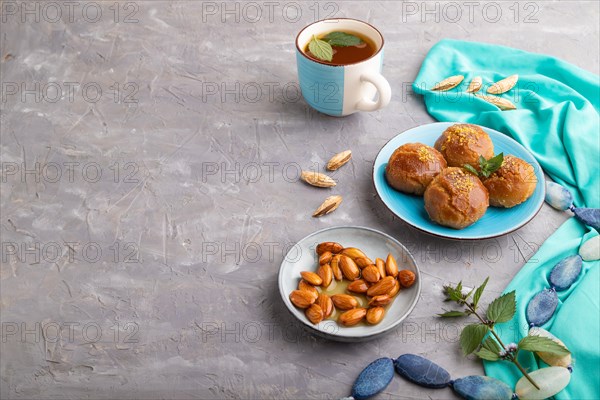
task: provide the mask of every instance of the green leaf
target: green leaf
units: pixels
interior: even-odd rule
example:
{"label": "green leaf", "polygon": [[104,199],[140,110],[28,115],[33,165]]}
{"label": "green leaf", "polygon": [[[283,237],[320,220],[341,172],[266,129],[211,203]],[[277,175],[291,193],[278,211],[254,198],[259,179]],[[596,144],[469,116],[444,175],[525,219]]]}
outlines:
{"label": "green leaf", "polygon": [[485,348],[481,348],[478,352],[474,353],[480,358],[490,361],[496,361],[500,359],[500,357],[497,352],[495,353]]}
{"label": "green leaf", "polygon": [[534,352],[545,352],[555,354],[560,356],[564,356],[570,354],[570,351],[550,338],[539,336],[531,335],[533,336],[525,336],[518,344],[518,348],[521,350],[526,350]]}
{"label": "green leaf", "polygon": [[441,314],[437,314],[439,318],[440,317],[460,317],[467,316],[468,314],[462,311],[450,310],[452,311],[447,311]]}
{"label": "green leaf", "polygon": [[481,296],[488,282],[489,278],[489,277],[485,279],[485,280],[482,284],[482,285],[477,288],[473,297],[474,308],[477,308],[478,303]]}
{"label": "green leaf", "polygon": [[326,61],[331,61],[333,57],[333,51],[332,46],[328,43],[324,41],[319,39],[314,35],[313,38],[310,42],[308,47],[313,56],[321,60]]}
{"label": "green leaf", "polygon": [[481,171],[481,175],[487,178],[502,166],[503,160],[504,158],[503,153],[501,153],[487,160],[481,156],[479,158],[479,162]]}
{"label": "green leaf", "polygon": [[485,339],[482,345],[483,347],[493,353],[498,354],[502,349],[496,340],[495,340],[490,336]]}
{"label": "green leaf", "polygon": [[444,286],[444,292],[449,300],[457,302],[460,302],[462,299],[462,293],[455,288],[454,288],[450,286]]}
{"label": "green leaf", "polygon": [[507,293],[496,299],[488,306],[487,313],[487,319],[496,323],[500,323],[508,321],[513,318],[516,308],[515,291]]}
{"label": "green leaf", "polygon": [[465,327],[462,331],[460,337],[460,343],[463,353],[465,356],[470,354],[478,348],[488,331],[488,327],[483,324],[470,324]]}
{"label": "green leaf", "polygon": [[469,164],[464,164],[463,167],[465,169],[469,172],[475,175],[475,176],[479,176],[479,172],[472,166]]}
{"label": "green leaf", "polygon": [[344,32],[335,31],[328,34],[322,39],[327,42],[332,46],[345,47],[351,46],[355,46],[364,42],[360,37]]}

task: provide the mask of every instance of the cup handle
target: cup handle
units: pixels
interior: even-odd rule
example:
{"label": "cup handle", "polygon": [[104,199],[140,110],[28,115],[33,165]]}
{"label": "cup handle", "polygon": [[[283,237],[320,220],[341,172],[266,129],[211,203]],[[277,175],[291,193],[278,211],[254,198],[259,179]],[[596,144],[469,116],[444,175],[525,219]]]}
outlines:
{"label": "cup handle", "polygon": [[383,108],[389,104],[391,97],[391,88],[387,80],[379,73],[363,73],[360,78],[361,82],[371,82],[376,88],[379,94],[377,102],[369,99],[362,99],[356,104],[356,108],[361,111],[374,111]]}

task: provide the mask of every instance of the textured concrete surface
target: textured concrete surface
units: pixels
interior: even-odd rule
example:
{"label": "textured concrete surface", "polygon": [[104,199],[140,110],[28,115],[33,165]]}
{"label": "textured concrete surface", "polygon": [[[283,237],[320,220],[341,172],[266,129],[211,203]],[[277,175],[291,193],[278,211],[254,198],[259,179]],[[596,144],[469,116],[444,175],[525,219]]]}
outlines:
{"label": "textured concrete surface", "polygon": [[[599,2],[464,2],[423,4],[419,2],[275,2],[233,3],[184,1],[82,2],[29,2],[26,12],[22,3],[3,1],[0,47],[2,83],[1,290],[1,397],[6,399],[227,398],[335,398],[347,395],[357,373],[374,358],[410,352],[421,353],[447,367],[454,376],[483,373],[480,361],[461,357],[457,341],[458,325],[434,318],[442,306],[441,285],[460,280],[474,286],[490,275],[490,295],[500,292],[534,251],[567,217],[546,206],[530,224],[510,235],[493,240],[464,243],[436,239],[417,232],[396,219],[382,206],[371,185],[371,163],[383,143],[403,130],[432,121],[419,98],[406,91],[429,47],[445,37],[487,41],[555,55],[590,71],[598,73]],[[275,287],[278,267],[289,244],[320,228],[346,224],[366,225],[391,234],[412,249],[423,273],[423,296],[407,322],[383,339],[361,344],[333,343],[308,335],[289,317]],[[392,103],[383,111],[338,119],[316,114],[298,99],[293,39],[305,24],[328,16],[353,17],[370,22],[383,31],[387,44],[384,72],[393,89]],[[339,181],[336,190],[317,190],[297,182],[298,168],[322,167],[333,153],[352,148],[353,162],[333,175]],[[450,390],[424,390],[396,378],[380,398],[454,398]],[[327,218],[310,219],[311,212],[330,192],[344,195],[343,207]]]}

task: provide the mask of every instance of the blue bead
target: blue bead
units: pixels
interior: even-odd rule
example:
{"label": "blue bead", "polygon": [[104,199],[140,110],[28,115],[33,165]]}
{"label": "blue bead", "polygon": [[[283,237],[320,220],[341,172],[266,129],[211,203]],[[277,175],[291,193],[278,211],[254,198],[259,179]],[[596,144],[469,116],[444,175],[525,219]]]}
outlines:
{"label": "blue bead", "polygon": [[545,201],[554,208],[558,210],[564,211],[570,208],[573,202],[573,197],[570,191],[566,188],[554,182],[546,181],[546,192]]}
{"label": "blue bead", "polygon": [[576,218],[585,224],[591,227],[600,232],[600,209],[588,208],[575,208],[572,210],[574,213]]}
{"label": "blue bead", "polygon": [[582,258],[578,255],[573,255],[565,258],[555,265],[550,274],[549,280],[551,284],[555,289],[560,291],[568,289],[578,277],[582,268]]}
{"label": "blue bead", "polygon": [[412,354],[403,354],[394,361],[394,366],[397,373],[412,382],[424,387],[433,388],[442,388],[447,386],[451,380],[451,376],[445,369],[434,363],[420,356]]}
{"label": "blue bead", "polygon": [[352,388],[352,396],[357,400],[363,400],[375,395],[385,389],[392,380],[394,373],[393,361],[389,358],[380,358],[369,364],[358,376]]}
{"label": "blue bead", "polygon": [[545,289],[532,298],[527,306],[526,315],[528,322],[536,326],[541,326],[547,322],[552,316],[558,304],[558,296],[554,290]]}
{"label": "blue bead", "polygon": [[467,400],[487,400],[491,399],[498,400],[510,400],[512,397],[512,391],[510,387],[501,381],[494,378],[483,376],[469,376],[455,380],[453,384],[453,388],[456,393]]}

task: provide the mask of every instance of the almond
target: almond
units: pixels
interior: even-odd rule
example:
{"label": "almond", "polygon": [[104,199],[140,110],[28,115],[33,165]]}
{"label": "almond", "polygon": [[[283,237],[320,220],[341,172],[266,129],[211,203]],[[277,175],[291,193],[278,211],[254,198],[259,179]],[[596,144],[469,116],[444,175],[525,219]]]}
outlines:
{"label": "almond", "polygon": [[296,307],[301,308],[307,308],[316,301],[317,297],[310,292],[302,290],[295,290],[290,293],[290,300]]}
{"label": "almond", "polygon": [[324,318],[328,318],[332,313],[334,308],[334,304],[332,300],[327,294],[321,293],[318,297],[316,301],[316,305],[317,303],[321,308],[323,312],[323,316]]}
{"label": "almond", "polygon": [[436,91],[446,91],[451,89],[457,86],[464,80],[464,76],[462,75],[456,75],[447,78],[441,81],[434,86],[431,90]]}
{"label": "almond", "polygon": [[330,177],[324,174],[316,172],[308,171],[302,171],[300,176],[302,180],[309,184],[313,186],[326,188],[336,186],[336,182]]}
{"label": "almond", "polygon": [[332,270],[329,264],[326,264],[322,265],[318,268],[317,273],[322,280],[322,286],[323,288],[327,288],[331,283],[333,278]]}
{"label": "almond", "polygon": [[355,262],[360,269],[361,267],[361,269],[371,265],[374,265],[374,262],[370,259],[367,257],[360,257],[353,260],[355,261]]}
{"label": "almond", "polygon": [[382,278],[386,276],[385,266],[385,262],[381,259],[376,257],[375,264],[379,271],[381,279]]}
{"label": "almond", "polygon": [[512,89],[516,84],[518,80],[518,75],[515,74],[510,76],[495,83],[490,86],[487,90],[488,93],[493,94],[501,94],[506,92]]}
{"label": "almond", "polygon": [[391,276],[395,278],[398,274],[398,267],[395,259],[390,253],[387,257],[386,264],[386,274],[387,276]]}
{"label": "almond", "polygon": [[315,217],[320,217],[330,213],[336,210],[339,206],[343,200],[342,196],[337,195],[331,196],[326,198],[322,204],[316,209],[312,216]]}
{"label": "almond", "polygon": [[369,288],[366,294],[371,297],[380,295],[387,294],[394,288],[395,283],[395,279],[391,276],[387,276],[382,279]]}
{"label": "almond", "polygon": [[303,279],[313,286],[320,286],[323,282],[322,278],[317,274],[313,272],[305,271],[304,271],[300,273]]}
{"label": "almond", "polygon": [[402,287],[407,288],[413,285],[416,279],[415,275],[412,271],[408,270],[401,270],[399,274],[398,279]]}
{"label": "almond", "polygon": [[347,279],[352,281],[358,279],[360,273],[359,269],[353,260],[349,257],[342,255],[339,261],[339,266],[343,274]]}
{"label": "almond", "polygon": [[347,286],[347,290],[351,292],[358,293],[366,293],[369,288],[369,286],[366,281],[362,279],[359,279],[352,282]]}
{"label": "almond", "polygon": [[319,256],[320,255],[326,252],[330,252],[334,254],[336,254],[342,251],[344,247],[340,244],[336,242],[324,242],[319,244],[318,244],[316,248],[316,252]]}
{"label": "almond", "polygon": [[330,159],[327,165],[327,169],[331,171],[334,171],[338,169],[345,164],[350,160],[352,155],[350,150],[346,150],[335,155]]}
{"label": "almond", "polygon": [[324,314],[322,308],[317,304],[313,304],[308,308],[306,309],[305,314],[308,319],[314,324],[317,324],[323,320],[324,316]]}
{"label": "almond", "polygon": [[336,294],[330,297],[336,308],[342,310],[348,310],[354,308],[358,306],[358,302],[356,298],[350,295],[344,294]]}
{"label": "almond", "polygon": [[468,89],[466,91],[469,93],[475,93],[479,91],[481,89],[482,85],[482,78],[479,76],[475,77],[474,77],[469,85]]}
{"label": "almond", "polygon": [[475,96],[484,100],[494,105],[495,105],[502,110],[516,110],[516,106],[513,103],[506,99],[500,97],[494,96],[480,95],[476,94]]}
{"label": "almond", "polygon": [[319,265],[329,264],[333,256],[331,252],[325,252],[319,256]]}
{"label": "almond", "polygon": [[356,248],[345,248],[340,252],[344,255],[349,257],[354,260],[354,259],[361,258],[367,258],[367,256],[360,250]]}
{"label": "almond", "polygon": [[383,318],[385,313],[385,309],[382,307],[373,307],[368,310],[366,315],[366,319],[369,324],[374,325],[379,323]]}
{"label": "almond", "polygon": [[298,290],[302,290],[307,291],[314,294],[316,296],[318,296],[319,293],[317,289],[312,285],[303,279],[299,282],[298,286]]}
{"label": "almond", "polygon": [[380,280],[381,276],[379,272],[379,269],[374,265],[370,265],[362,270],[362,275],[363,279],[367,281],[367,282],[374,283]]}
{"label": "almond", "polygon": [[341,270],[339,266],[339,261],[341,256],[336,254],[332,259],[330,265],[332,270],[333,276],[334,276],[336,280],[340,281],[343,279],[343,275]]}
{"label": "almond", "polygon": [[394,284],[395,285],[394,288],[387,294],[391,297],[394,297],[400,290],[400,283],[396,280]]}
{"label": "almond", "polygon": [[338,320],[342,325],[347,326],[353,326],[359,323],[365,316],[368,311],[364,308],[355,308],[345,312],[341,314]]}
{"label": "almond", "polygon": [[393,299],[391,296],[387,295],[377,295],[379,296],[375,296],[369,301],[368,305],[371,307],[382,306],[384,306],[390,303]]}

